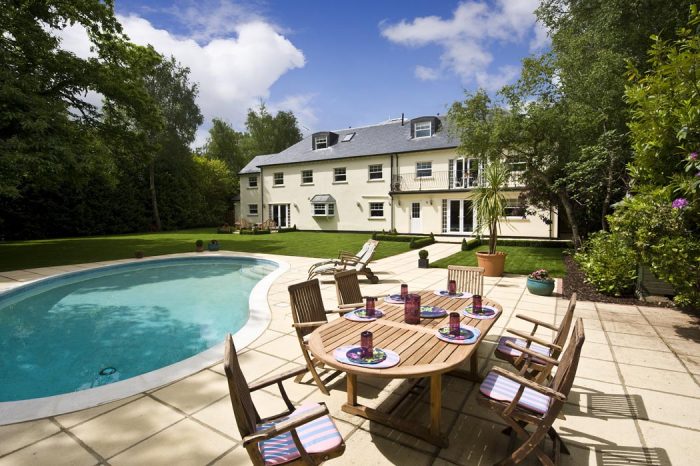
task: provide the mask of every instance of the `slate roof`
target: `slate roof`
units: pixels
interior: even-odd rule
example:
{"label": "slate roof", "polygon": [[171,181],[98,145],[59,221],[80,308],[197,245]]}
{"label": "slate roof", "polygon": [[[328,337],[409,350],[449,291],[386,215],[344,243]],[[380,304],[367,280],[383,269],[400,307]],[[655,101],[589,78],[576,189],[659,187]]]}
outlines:
{"label": "slate roof", "polygon": [[[400,120],[394,120],[376,125],[332,131],[338,135],[338,142],[329,148],[313,150],[311,136],[306,137],[301,141],[279,153],[256,157],[239,173],[243,174],[260,172],[257,167],[286,164],[292,164],[316,161],[329,160],[375,155],[421,151],[457,147],[459,143],[458,139],[448,134],[446,117],[440,117],[440,126],[438,130],[433,136],[424,138],[411,138],[410,120],[404,120],[404,126]],[[355,136],[349,142],[342,142],[344,136],[354,132]]]}
{"label": "slate roof", "polygon": [[315,194],[310,200],[311,203],[335,203],[336,201],[334,197],[332,195],[328,194]]}

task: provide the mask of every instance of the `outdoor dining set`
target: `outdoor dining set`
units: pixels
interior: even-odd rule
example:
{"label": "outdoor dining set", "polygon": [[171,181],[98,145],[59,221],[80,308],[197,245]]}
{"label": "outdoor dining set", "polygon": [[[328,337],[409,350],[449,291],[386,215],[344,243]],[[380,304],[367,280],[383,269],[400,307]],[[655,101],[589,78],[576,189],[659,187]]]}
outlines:
{"label": "outdoor dining set", "polygon": [[[512,372],[494,365],[482,379],[479,374],[477,349],[504,311],[497,301],[483,296],[483,270],[477,267],[449,266],[445,288],[436,290],[410,290],[410,284],[402,284],[396,293],[383,296],[366,296],[362,293],[356,268],[336,271],[334,275],[339,308],[329,312],[324,306],[319,282],[316,278],[288,286],[294,328],[306,363],[304,367],[248,384],[239,366],[232,336],[227,337],[224,364],[235,416],[244,446],[255,465],[298,464],[316,464],[344,454],[345,444],[324,404],[307,404],[295,409],[286,393],[282,381],[294,377],[297,383],[308,373],[322,393],[329,395],[328,383],[340,374],[345,373],[347,401],[342,405],[342,411],[384,425],[442,448],[447,447],[449,437],[442,424],[442,385],[444,376],[458,377],[479,383],[478,402],[500,416],[507,426],[505,432],[521,444],[507,453],[500,464],[516,464],[534,454],[543,465],[557,464],[561,452],[569,453],[552,425],[562,409],[573,383],[584,339],[583,320],[573,318],[576,296],[572,296],[567,311],[559,325],[553,325],[519,314],[515,316],[533,325],[531,333],[508,329],[511,336],[500,337],[494,356],[511,364]],[[429,424],[424,425],[397,415],[396,408],[404,402],[406,396],[394,396],[391,404],[378,409],[361,404],[358,399],[358,377],[375,377],[387,379],[408,379],[412,387],[429,392]],[[272,385],[278,386],[288,411],[274,417],[262,420],[252,401],[251,392]],[[556,335],[551,341],[536,334],[539,328],[550,330]],[[545,439],[551,440],[551,453],[546,453]],[[337,314],[339,318],[328,320],[330,314]]]}

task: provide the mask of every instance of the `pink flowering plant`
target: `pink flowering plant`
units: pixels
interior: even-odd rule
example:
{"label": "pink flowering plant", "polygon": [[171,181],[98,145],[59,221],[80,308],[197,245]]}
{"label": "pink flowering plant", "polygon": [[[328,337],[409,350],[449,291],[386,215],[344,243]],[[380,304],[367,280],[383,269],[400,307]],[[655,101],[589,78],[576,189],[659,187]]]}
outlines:
{"label": "pink flowering plant", "polygon": [[552,281],[553,279],[549,276],[549,272],[545,269],[540,269],[531,273],[528,277],[534,280],[545,281]]}

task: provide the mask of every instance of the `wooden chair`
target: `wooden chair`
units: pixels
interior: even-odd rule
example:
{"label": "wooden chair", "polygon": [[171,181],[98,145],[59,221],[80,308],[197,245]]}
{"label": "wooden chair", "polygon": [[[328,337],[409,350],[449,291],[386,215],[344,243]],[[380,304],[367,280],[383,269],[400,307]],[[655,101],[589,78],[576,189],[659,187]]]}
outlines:
{"label": "wooden chair", "polygon": [[[359,307],[365,304],[363,301],[365,297],[362,293],[359,282],[357,270],[352,269],[336,273],[334,276],[336,284],[336,291],[339,309],[351,309]],[[376,298],[381,298],[387,295],[372,295]]]}
{"label": "wooden chair", "polygon": [[457,292],[466,292],[479,295],[483,295],[483,280],[484,268],[480,267],[459,266],[455,265],[448,265],[448,280],[455,280],[457,285]]}
{"label": "wooden chair", "polygon": [[[305,368],[295,369],[249,385],[246,381],[239,364],[232,336],[228,334],[225,341],[224,367],[227,379],[234,414],[243,443],[254,465],[316,465],[343,454],[345,447],[343,439],[329,413],[325,404],[309,404],[295,409],[288,397],[282,383],[286,379],[305,372]],[[279,386],[280,393],[287,407],[287,411],[271,417],[261,419],[251,397],[251,392],[276,384]]]}
{"label": "wooden chair", "polygon": [[[531,323],[535,326],[529,334],[513,329],[506,330],[516,337],[503,336],[499,339],[499,343],[494,353],[497,358],[510,362],[515,368],[521,371],[521,375],[541,383],[549,376],[552,367],[535,358],[527,358],[527,354],[523,353],[520,348],[524,347],[543,355],[554,359],[558,359],[569,334],[576,305],[577,295],[573,293],[563,319],[559,326],[552,325],[526,315],[516,314],[516,317]],[[553,342],[549,342],[534,335],[540,326],[556,332]]]}
{"label": "wooden chair", "polygon": [[[520,463],[534,452],[541,464],[549,466],[559,463],[560,452],[569,453],[562,440],[552,425],[559,414],[570,392],[575,376],[583,344],[585,339],[583,321],[579,318],[576,322],[571,339],[559,362],[530,350],[523,350],[531,357],[541,358],[553,366],[558,366],[555,376],[548,385],[539,384],[529,379],[496,366],[488,374],[480,386],[481,396],[477,399],[480,404],[486,406],[500,416],[510,426],[507,430],[515,437],[520,437],[524,442],[508,456],[496,464],[503,465],[512,465]],[[543,450],[545,436],[549,436],[553,443],[553,453],[550,457]],[[529,426],[533,428],[532,433],[525,429]]]}
{"label": "wooden chair", "polygon": [[368,240],[360,252],[359,256],[348,255],[347,252],[341,251],[338,259],[320,262],[311,266],[308,277],[309,280],[317,276],[329,275],[333,275],[344,270],[353,269],[367,277],[371,283],[378,283],[379,279],[368,266],[371,261],[379,242],[375,240]]}
{"label": "wooden chair", "polygon": [[[302,352],[307,364],[307,368],[318,387],[324,395],[330,395],[327,389],[316,368],[324,368],[323,363],[313,358],[308,348],[306,337],[318,327],[328,322],[327,315],[335,313],[341,314],[348,311],[337,310],[327,311],[324,306],[318,279],[314,279],[290,285],[288,289],[290,297],[291,310],[294,323],[292,324],[295,329]],[[334,371],[327,381],[338,375],[341,371]],[[299,382],[304,374],[300,374],[295,381]]]}

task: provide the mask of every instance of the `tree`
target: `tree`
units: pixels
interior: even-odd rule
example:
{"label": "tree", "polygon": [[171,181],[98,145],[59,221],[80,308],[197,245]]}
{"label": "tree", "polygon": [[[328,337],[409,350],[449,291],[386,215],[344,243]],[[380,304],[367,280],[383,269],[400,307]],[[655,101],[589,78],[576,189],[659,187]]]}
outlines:
{"label": "tree", "polygon": [[268,112],[265,105],[262,101],[257,110],[249,109],[246,121],[246,126],[250,140],[247,140],[249,156],[272,154],[280,152],[285,149],[298,142],[302,139],[302,134],[298,127],[296,118],[291,111],[278,111],[274,117]]}
{"label": "tree", "polygon": [[243,167],[247,164],[250,159],[246,152],[245,141],[246,135],[236,131],[227,123],[220,119],[214,118],[212,122],[212,126],[209,130],[209,137],[201,153],[207,158],[222,161],[228,169],[229,175],[234,182],[234,191],[238,191],[238,174]]}

